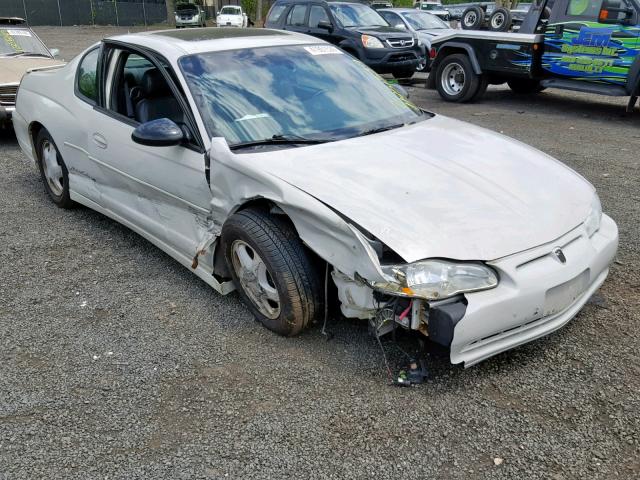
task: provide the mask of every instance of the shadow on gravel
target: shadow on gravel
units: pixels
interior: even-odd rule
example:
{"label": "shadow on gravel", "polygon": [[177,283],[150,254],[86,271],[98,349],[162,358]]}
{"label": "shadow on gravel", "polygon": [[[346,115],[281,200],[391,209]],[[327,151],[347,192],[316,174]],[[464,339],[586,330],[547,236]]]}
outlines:
{"label": "shadow on gravel", "polygon": [[5,145],[10,146],[19,146],[12,126],[8,126],[0,127],[0,145],[5,146]]}

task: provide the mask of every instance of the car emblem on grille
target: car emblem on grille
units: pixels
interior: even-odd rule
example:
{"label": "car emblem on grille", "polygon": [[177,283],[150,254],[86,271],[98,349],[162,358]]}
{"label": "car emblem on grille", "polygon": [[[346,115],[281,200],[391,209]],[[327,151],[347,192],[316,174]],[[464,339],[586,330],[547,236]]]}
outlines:
{"label": "car emblem on grille", "polygon": [[564,254],[564,253],[560,247],[556,248],[552,251],[553,255],[562,263],[565,264],[566,262],[566,257]]}

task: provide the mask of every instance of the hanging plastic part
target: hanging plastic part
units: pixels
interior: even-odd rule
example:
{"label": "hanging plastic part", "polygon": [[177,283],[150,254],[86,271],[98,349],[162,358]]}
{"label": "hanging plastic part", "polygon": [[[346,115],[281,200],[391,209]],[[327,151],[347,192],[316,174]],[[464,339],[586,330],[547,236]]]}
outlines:
{"label": "hanging plastic part", "polygon": [[217,235],[212,235],[209,237],[207,237],[197,246],[196,253],[193,259],[191,267],[195,270],[198,266],[199,262],[199,256],[204,255],[209,248],[213,245],[217,239]]}

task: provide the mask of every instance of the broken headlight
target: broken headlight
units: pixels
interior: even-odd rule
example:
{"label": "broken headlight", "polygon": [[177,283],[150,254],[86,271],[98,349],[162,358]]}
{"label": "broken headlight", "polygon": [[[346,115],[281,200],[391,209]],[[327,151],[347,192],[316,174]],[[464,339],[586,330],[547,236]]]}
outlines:
{"label": "broken headlight", "polygon": [[602,209],[600,199],[596,193],[592,202],[590,211],[584,222],[584,223],[588,236],[591,237],[600,227],[602,216]]}
{"label": "broken headlight", "polygon": [[498,280],[496,272],[489,267],[479,262],[457,262],[435,259],[430,259],[402,265],[381,266],[382,271],[387,281],[383,282],[371,282],[371,286],[376,290],[393,295],[422,298],[428,300],[435,300],[445,298],[462,293],[489,289],[497,286]]}

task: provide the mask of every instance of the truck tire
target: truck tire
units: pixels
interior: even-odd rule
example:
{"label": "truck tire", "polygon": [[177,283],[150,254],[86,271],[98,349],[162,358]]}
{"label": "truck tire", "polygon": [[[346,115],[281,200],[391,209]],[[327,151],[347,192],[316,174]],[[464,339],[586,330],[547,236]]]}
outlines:
{"label": "truck tire", "polygon": [[525,79],[511,79],[507,81],[508,85],[513,92],[519,94],[531,94],[538,93],[544,90],[546,88],[541,86],[539,80]]}
{"label": "truck tire", "polygon": [[489,19],[489,30],[499,32],[504,32],[508,31],[511,27],[512,21],[512,17],[510,11],[504,8],[496,8],[492,13]]}
{"label": "truck tire", "polygon": [[485,15],[484,11],[481,7],[477,6],[472,6],[465,9],[460,20],[462,29],[469,30],[473,30],[480,29],[484,22]]}
{"label": "truck tire", "polygon": [[472,100],[479,90],[481,86],[481,77],[474,72],[470,59],[466,54],[454,54],[446,57],[439,63],[436,73],[436,88],[441,97],[446,101],[462,103]]}
{"label": "truck tire", "polygon": [[283,216],[269,214],[266,210],[256,209],[246,209],[235,214],[226,221],[221,233],[221,250],[227,263],[228,269],[243,301],[255,317],[259,321],[268,329],[283,336],[293,336],[298,334],[317,319],[323,307],[323,295],[321,279],[316,264],[307,252],[292,224]]}

